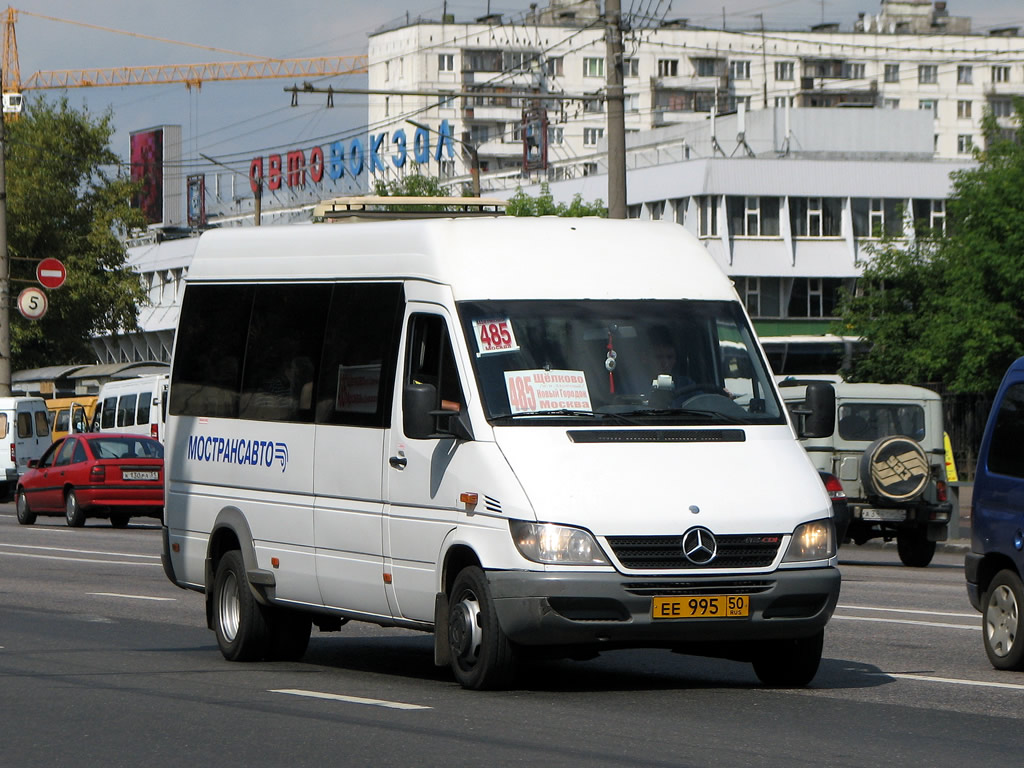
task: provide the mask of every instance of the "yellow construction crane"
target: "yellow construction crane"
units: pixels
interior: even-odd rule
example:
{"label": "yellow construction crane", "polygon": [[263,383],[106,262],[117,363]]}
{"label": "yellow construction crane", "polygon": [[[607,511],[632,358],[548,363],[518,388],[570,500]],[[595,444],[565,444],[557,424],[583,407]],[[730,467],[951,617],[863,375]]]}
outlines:
{"label": "yellow construction crane", "polygon": [[15,27],[16,17],[20,14],[158,41],[246,56],[239,52],[199,45],[57,18],[7,7],[4,20],[2,93],[4,114],[9,117],[20,112],[24,91],[43,89],[182,83],[190,88],[201,87],[203,82],[292,77],[318,77],[367,73],[367,56],[363,54],[343,56],[300,58],[253,58],[249,60],[179,65],[159,65],[44,71],[35,72],[25,81],[21,82]]}

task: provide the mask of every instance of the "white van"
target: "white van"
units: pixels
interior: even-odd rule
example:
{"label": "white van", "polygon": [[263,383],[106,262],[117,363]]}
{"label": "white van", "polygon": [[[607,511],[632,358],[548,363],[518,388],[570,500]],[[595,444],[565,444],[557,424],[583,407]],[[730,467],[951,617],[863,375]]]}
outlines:
{"label": "white van", "polygon": [[[748,661],[767,684],[804,685],[814,677],[840,584],[829,498],[795,433],[733,285],[697,240],[673,223],[547,217],[439,219],[210,231],[199,242],[183,297],[172,367],[167,434],[164,565],[171,582],[206,593],[207,620],[226,659],[301,658],[314,623],[325,631],[351,619],[434,632],[436,658],[467,689],[509,685],[517,662],[539,652],[575,658],[624,647],[654,647]],[[835,394],[827,383],[811,388],[805,431],[832,427]],[[660,362],[666,341],[674,360]]]}
{"label": "white van", "polygon": [[48,412],[45,401],[40,397],[0,397],[0,470],[0,499],[12,499],[19,476],[27,470],[29,460],[38,459],[52,443]]}
{"label": "white van", "polygon": [[147,435],[163,442],[165,435],[166,406],[169,375],[165,373],[141,376],[107,382],[101,387],[93,419],[93,430]]}

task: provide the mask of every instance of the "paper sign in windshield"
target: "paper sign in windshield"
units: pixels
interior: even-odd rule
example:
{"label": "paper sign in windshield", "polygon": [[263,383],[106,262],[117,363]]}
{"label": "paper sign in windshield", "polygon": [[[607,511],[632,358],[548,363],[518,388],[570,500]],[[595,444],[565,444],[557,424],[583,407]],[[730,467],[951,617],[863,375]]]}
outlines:
{"label": "paper sign in windshield", "polygon": [[478,321],[474,320],[472,324],[477,344],[477,356],[492,353],[512,351],[520,349],[513,334],[511,321],[506,318]]}
{"label": "paper sign in windshield", "polygon": [[538,370],[506,371],[505,375],[506,387],[512,414],[546,411],[570,410],[591,411],[592,406],[584,372],[568,370]]}

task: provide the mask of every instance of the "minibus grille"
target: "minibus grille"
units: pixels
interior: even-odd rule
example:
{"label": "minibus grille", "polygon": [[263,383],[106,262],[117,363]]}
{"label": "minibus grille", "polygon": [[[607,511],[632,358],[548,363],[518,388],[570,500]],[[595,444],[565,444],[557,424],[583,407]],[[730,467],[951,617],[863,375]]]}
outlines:
{"label": "minibus grille", "polygon": [[739,535],[716,535],[717,554],[710,562],[699,564],[690,561],[683,554],[683,535],[663,536],[609,536],[607,541],[619,562],[626,568],[640,570],[674,569],[703,569],[759,568],[769,566],[775,559],[783,537],[779,535]]}

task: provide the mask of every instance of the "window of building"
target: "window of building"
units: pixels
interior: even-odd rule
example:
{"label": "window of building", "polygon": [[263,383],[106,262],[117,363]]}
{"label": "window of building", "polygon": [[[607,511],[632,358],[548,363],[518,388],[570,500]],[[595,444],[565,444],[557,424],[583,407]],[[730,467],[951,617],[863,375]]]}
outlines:
{"label": "window of building", "polygon": [[604,101],[599,98],[593,98],[583,100],[583,109],[585,113],[600,113],[604,112]]}
{"label": "window of building", "polygon": [[825,318],[834,317],[839,300],[839,291],[844,287],[845,281],[841,278],[830,278],[808,277],[806,278],[793,278],[790,286],[786,316],[796,318]]}
{"label": "window of building", "polygon": [[438,99],[438,109],[454,109],[456,106],[454,94],[439,94]]}
{"label": "window of building", "polygon": [[860,238],[903,237],[903,201],[895,198],[852,198],[851,203],[854,232],[855,237]]}
{"label": "window of building", "polygon": [[899,109],[900,105],[900,98],[885,98],[883,101],[883,109]]}
{"label": "window of building", "polygon": [[972,102],[969,100],[958,100],[957,105],[957,117],[961,119],[970,119],[972,116]]}
{"label": "window of building", "polygon": [[740,277],[735,279],[736,288],[749,314],[753,317],[761,317],[761,304],[760,300],[761,292],[761,277]]}
{"label": "window of building", "polygon": [[454,72],[455,68],[454,61],[454,53],[442,53],[438,55],[438,68],[439,72]]}
{"label": "window of building", "polygon": [[439,163],[439,175],[443,177],[452,177],[456,175],[455,159],[442,159]]}
{"label": "window of building", "polygon": [[581,171],[583,176],[590,176],[598,174],[598,164],[595,162],[584,162],[581,166]]}
{"label": "window of building", "polygon": [[678,59],[658,59],[658,77],[673,77],[678,75]]}
{"label": "window of building", "polygon": [[928,199],[913,199],[914,227],[915,234],[921,238],[935,234],[940,235],[945,233],[945,221],[946,213],[944,200],[938,199],[934,200]]}
{"label": "window of building", "polygon": [[865,63],[854,63],[846,62],[843,66],[843,74],[846,79],[863,79],[865,76]]}
{"label": "window of building", "polygon": [[498,72],[502,71],[502,52],[498,50],[464,50],[463,55],[464,70],[470,72]]}
{"label": "window of building", "polygon": [[776,96],[774,99],[774,106],[777,108],[785,108],[788,104],[788,106],[793,107],[795,103],[795,98],[792,96]]}
{"label": "window of building", "polygon": [[546,75],[551,76],[563,76],[564,71],[563,66],[563,57],[560,56],[556,57],[548,57],[544,63],[544,70]]}
{"label": "window of building", "polygon": [[779,235],[779,197],[727,196],[726,203],[730,235],[734,237],[773,237]]}
{"label": "window of building", "polygon": [[805,197],[790,197],[789,203],[791,230],[794,237],[841,237],[842,202],[841,198]]}
{"label": "window of building", "polygon": [[1007,98],[996,98],[989,101],[989,108],[993,116],[998,117],[1009,117],[1013,115],[1013,105],[1011,99]]}
{"label": "window of building", "polygon": [[918,106],[919,110],[928,111],[932,112],[933,116],[937,117],[937,108],[938,100],[934,99],[921,99]]}
{"label": "window of building", "polygon": [[601,57],[585,57],[583,60],[583,77],[604,77],[604,67],[605,59]]}
{"label": "window of building", "polygon": [[583,129],[583,142],[584,146],[592,147],[597,145],[599,140],[603,138],[604,134],[604,128],[594,127],[588,127]]}
{"label": "window of building", "polygon": [[676,223],[681,225],[684,224],[688,198],[677,198],[670,201],[671,211],[670,218]]}
{"label": "window of building", "polygon": [[717,77],[720,73],[720,64],[721,60],[716,58],[692,58],[694,66],[695,72],[698,77]]}
{"label": "window of building", "polygon": [[637,58],[625,58],[623,61],[623,77],[639,77],[639,67]]}
{"label": "window of building", "polygon": [[479,125],[475,124],[469,126],[470,141],[477,146],[487,142],[490,138],[490,126],[486,125]]}
{"label": "window of building", "polygon": [[885,64],[884,71],[884,82],[891,83],[899,83],[899,69],[900,65],[897,63],[892,63],[890,64]]}
{"label": "window of building", "polygon": [[549,146],[554,145],[562,145],[564,138],[564,129],[560,126],[548,126],[547,132],[548,134],[548,142]]}
{"label": "window of building", "polygon": [[698,213],[698,232],[701,237],[709,237],[718,236],[718,216],[719,196],[715,195],[706,195],[696,197]]}
{"label": "window of building", "polygon": [[790,61],[776,61],[774,65],[775,80],[780,81],[790,81],[794,80],[794,62]]}
{"label": "window of building", "polygon": [[958,154],[970,154],[973,150],[974,146],[973,141],[973,136],[969,134],[961,134],[957,136],[957,150]]}
{"label": "window of building", "polygon": [[730,62],[730,77],[734,80],[746,80],[750,79],[750,64],[749,60],[734,60]]}
{"label": "window of building", "polygon": [[957,80],[958,84],[973,84],[973,69],[972,65],[958,65],[957,72]]}
{"label": "window of building", "polygon": [[639,94],[624,94],[624,112],[639,112]]}
{"label": "window of building", "polygon": [[1003,65],[996,65],[991,68],[992,83],[1005,83],[1010,81],[1010,67]]}
{"label": "window of building", "polygon": [[938,81],[938,66],[931,64],[918,65],[918,82],[921,84],[936,84]]}

